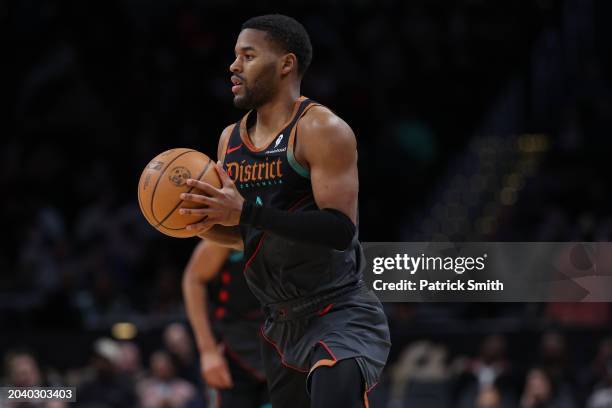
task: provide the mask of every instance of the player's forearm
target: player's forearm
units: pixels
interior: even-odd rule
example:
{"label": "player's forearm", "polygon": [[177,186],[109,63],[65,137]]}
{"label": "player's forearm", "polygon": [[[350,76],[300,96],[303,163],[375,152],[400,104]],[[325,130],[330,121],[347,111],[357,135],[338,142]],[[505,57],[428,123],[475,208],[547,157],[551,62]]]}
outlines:
{"label": "player's forearm", "polygon": [[201,238],[207,239],[218,245],[241,251],[243,250],[243,241],[238,226],[230,227],[220,225],[216,225],[204,232],[197,235]]}
{"label": "player's forearm", "polygon": [[355,236],[356,228],[348,216],[335,209],[328,209],[299,212],[291,212],[257,205],[245,202],[240,223],[265,230],[295,241],[321,245],[338,250],[344,250],[348,248]]}
{"label": "player's forearm", "polygon": [[200,352],[216,348],[216,340],[213,336],[209,321],[207,302],[207,294],[206,287],[188,272],[184,275],[182,287],[187,315],[195,335],[197,347]]}

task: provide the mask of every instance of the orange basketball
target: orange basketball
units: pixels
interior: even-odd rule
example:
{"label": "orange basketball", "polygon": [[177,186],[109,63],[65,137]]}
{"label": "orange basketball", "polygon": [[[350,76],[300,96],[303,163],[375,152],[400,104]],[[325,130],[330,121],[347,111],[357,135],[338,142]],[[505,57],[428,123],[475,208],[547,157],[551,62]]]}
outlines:
{"label": "orange basketball", "polygon": [[164,152],[155,157],[144,169],[139,180],[138,191],[138,198],[141,211],[149,223],[161,232],[172,237],[182,238],[193,237],[199,231],[190,231],[185,228],[187,225],[197,223],[205,218],[200,215],[179,215],[179,208],[188,208],[203,207],[198,204],[184,201],[179,198],[181,193],[193,192],[197,194],[202,192],[186,184],[186,180],[191,178],[204,181],[216,187],[220,187],[221,183],[212,160],[204,154],[195,150],[184,148],[176,148]]}

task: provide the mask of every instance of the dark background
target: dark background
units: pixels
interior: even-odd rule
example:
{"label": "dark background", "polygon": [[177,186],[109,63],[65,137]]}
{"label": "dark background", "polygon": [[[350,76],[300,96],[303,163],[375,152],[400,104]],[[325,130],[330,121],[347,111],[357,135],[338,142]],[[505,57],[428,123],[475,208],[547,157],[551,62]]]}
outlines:
{"label": "dark background", "polygon": [[[362,241],[609,241],[612,230],[610,207],[609,135],[612,128],[611,3],[605,0],[465,0],[257,2],[181,0],[49,1],[21,0],[0,3],[3,56],[0,173],[3,232],[0,266],[0,355],[21,345],[33,350],[41,367],[61,372],[87,364],[91,343],[118,321],[134,321],[139,331],[135,340],[146,356],[160,344],[160,331],[168,322],[185,321],[180,290],[181,273],[196,240],[169,239],[151,228],[140,214],[136,200],[136,185],[143,166],[158,153],[171,147],[190,147],[214,156],[220,131],[244,114],[233,107],[228,70],[240,24],[251,16],[277,11],[297,18],[309,30],[314,48],[314,60],[303,82],[302,93],[330,107],[351,125],[358,139],[360,182],[360,236]],[[478,346],[488,335],[502,334],[509,355],[521,369],[515,380],[517,400],[523,392],[527,370],[542,358],[537,345],[551,330],[563,339],[570,398],[576,406],[584,406],[599,378],[586,380],[579,375],[595,359],[597,345],[610,331],[611,310],[608,304],[407,304],[386,306],[393,332],[392,362],[417,340],[434,341],[447,351],[446,370],[458,356],[478,357]],[[455,396],[468,391],[458,386]]]}

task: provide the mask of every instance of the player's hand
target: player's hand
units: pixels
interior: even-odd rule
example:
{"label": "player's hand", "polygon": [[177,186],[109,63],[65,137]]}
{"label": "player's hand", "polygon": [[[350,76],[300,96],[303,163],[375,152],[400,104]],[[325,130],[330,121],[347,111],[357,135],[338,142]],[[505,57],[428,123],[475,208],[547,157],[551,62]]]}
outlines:
{"label": "player's hand", "polygon": [[218,224],[226,226],[234,226],[239,224],[244,199],[239,192],[233,181],[220,165],[217,163],[215,167],[222,184],[219,189],[205,182],[192,179],[187,180],[188,185],[202,191],[205,195],[189,193],[184,193],[180,195],[182,200],[206,205],[206,208],[180,209],[180,214],[187,215],[202,215],[207,217],[202,221],[195,224],[188,225],[186,229],[201,230],[205,230],[211,228],[214,224]]}
{"label": "player's hand", "polygon": [[232,388],[233,384],[227,363],[219,349],[216,349],[202,352],[200,357],[201,361],[201,371],[202,377],[207,384],[212,387],[218,389],[223,389]]}

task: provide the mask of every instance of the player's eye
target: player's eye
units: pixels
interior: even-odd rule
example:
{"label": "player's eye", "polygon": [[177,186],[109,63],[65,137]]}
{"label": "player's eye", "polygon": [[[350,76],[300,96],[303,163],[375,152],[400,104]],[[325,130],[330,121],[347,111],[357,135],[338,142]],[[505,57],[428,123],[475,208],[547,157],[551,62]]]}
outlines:
{"label": "player's eye", "polygon": [[248,61],[250,61],[254,59],[255,57],[254,55],[248,54],[246,56],[245,54],[245,59]]}

